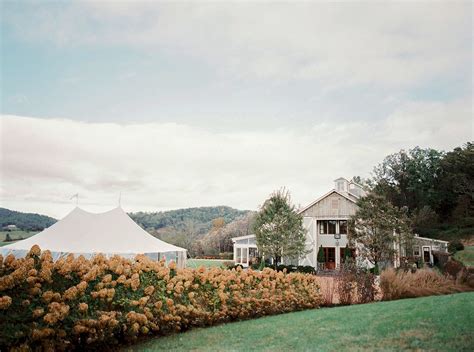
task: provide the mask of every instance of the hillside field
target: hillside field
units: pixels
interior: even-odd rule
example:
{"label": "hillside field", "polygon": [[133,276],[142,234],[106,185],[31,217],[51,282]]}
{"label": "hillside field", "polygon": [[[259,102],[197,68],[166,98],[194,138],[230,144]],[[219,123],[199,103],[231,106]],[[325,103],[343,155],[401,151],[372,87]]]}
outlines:
{"label": "hillside field", "polygon": [[[0,231],[0,247],[4,246],[8,244],[11,244],[21,239],[25,239],[32,236],[38,232],[34,231],[25,231],[20,230],[16,231]],[[4,241],[8,233],[10,236],[14,241],[6,242]]]}
{"label": "hillside field", "polygon": [[341,307],[302,311],[257,319],[226,324],[214,327],[194,329],[187,332],[154,339],[122,349],[126,351],[246,351],[250,350],[279,351],[380,351],[419,350],[442,351],[474,351],[474,293],[461,293],[452,295],[428,297]]}
{"label": "hillside field", "polygon": [[454,254],[454,258],[460,261],[465,265],[470,267],[474,267],[474,246],[465,246],[465,249]]}

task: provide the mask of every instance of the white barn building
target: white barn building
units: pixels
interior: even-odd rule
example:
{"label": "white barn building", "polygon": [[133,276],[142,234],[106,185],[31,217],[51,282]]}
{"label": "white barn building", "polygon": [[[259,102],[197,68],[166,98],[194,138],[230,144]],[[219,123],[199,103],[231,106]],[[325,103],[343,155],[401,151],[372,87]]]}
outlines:
{"label": "white barn building", "polygon": [[[348,241],[348,219],[357,212],[357,200],[366,194],[361,185],[341,177],[335,180],[335,187],[331,190],[305,207],[298,211],[303,215],[303,223],[306,230],[306,247],[310,252],[298,260],[298,265],[306,265],[318,268],[317,256],[321,245],[325,255],[324,268],[329,270],[338,269],[344,256],[344,251]],[[256,243],[255,235],[232,238],[234,245],[234,263],[247,267],[252,260],[251,254],[256,258],[258,249]],[[425,263],[433,264],[433,251],[447,251],[448,242],[415,236],[415,243],[413,256],[418,257]],[[406,253],[401,252],[397,255],[394,262],[394,266],[400,266],[400,255],[405,257]],[[357,251],[353,249],[354,255],[357,256]]]}

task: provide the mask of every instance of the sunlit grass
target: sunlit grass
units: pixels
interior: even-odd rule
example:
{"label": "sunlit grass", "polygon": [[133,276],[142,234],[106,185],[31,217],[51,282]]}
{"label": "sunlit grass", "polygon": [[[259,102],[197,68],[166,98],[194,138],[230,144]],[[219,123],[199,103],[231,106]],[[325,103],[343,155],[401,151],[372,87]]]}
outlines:
{"label": "sunlit grass", "polygon": [[204,259],[188,259],[186,264],[188,268],[197,268],[203,266],[207,268],[216,267],[224,267],[224,263],[227,262],[233,262],[230,260],[224,260]]}
{"label": "sunlit grass", "polygon": [[207,328],[194,329],[188,332],[154,339],[125,349],[131,351],[187,351],[244,351],[253,350],[276,351],[367,351],[429,350],[434,351],[472,351],[474,344],[474,293],[463,293],[451,295],[428,297],[334,308],[328,308],[298,312],[233,323]]}
{"label": "sunlit grass", "polygon": [[454,258],[464,263],[464,265],[469,266],[474,266],[474,246],[466,246],[464,250],[455,253]]}

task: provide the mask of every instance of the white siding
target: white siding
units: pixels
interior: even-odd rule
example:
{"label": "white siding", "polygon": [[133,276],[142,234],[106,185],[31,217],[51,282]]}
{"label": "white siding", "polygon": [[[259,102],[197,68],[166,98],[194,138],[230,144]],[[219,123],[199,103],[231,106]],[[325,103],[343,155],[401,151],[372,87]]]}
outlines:
{"label": "white siding", "polygon": [[324,218],[338,219],[339,218],[348,218],[356,213],[357,207],[355,203],[342,196],[335,192],[329,195],[318,202],[308,209],[303,212],[302,215],[307,217]]}

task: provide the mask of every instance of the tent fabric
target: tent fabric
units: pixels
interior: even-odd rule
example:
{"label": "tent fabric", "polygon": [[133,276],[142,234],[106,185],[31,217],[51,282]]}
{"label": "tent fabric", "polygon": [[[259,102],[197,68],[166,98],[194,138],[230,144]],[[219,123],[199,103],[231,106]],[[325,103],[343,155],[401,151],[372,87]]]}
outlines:
{"label": "tent fabric", "polygon": [[91,213],[77,207],[62,219],[43,231],[29,238],[0,248],[0,254],[7,255],[11,253],[18,257],[24,256],[36,243],[42,250],[50,250],[54,259],[70,254],[83,255],[88,258],[100,253],[108,257],[115,255],[131,258],[138,254],[145,254],[153,259],[159,260],[165,257],[169,260],[176,260],[178,267],[184,267],[186,259],[186,250],[165,242],[154,237],[145,231],[126,214],[120,206],[105,213]]}

